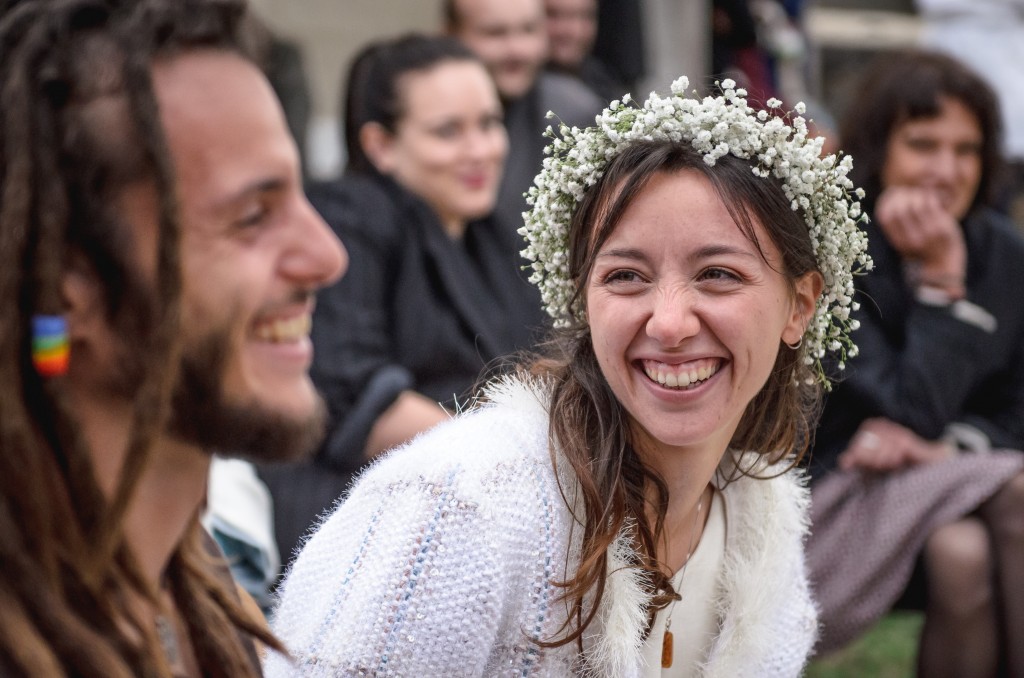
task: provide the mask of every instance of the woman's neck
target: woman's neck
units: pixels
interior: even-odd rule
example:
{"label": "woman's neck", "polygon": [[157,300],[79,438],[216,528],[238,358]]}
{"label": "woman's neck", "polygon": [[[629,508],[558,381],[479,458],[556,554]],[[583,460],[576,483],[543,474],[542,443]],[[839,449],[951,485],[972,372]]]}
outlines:
{"label": "woman's neck", "polygon": [[[667,501],[664,505],[664,525],[662,534],[656,546],[656,557],[668,570],[669,575],[678,570],[699,542],[707,516],[713,494],[712,480],[725,452],[716,445],[697,448],[676,448],[668,449],[663,446],[638,446],[637,451],[643,463],[661,478],[667,492]],[[656,523],[658,508],[661,503],[655,486],[650,482],[645,490],[648,522],[652,529]]]}
{"label": "woman's neck", "polygon": [[467,226],[467,220],[454,217],[446,217],[439,215],[439,219],[441,223],[442,227],[445,232],[452,240],[457,241],[462,239],[465,233]]}
{"label": "woman's neck", "polygon": [[[679,497],[673,498],[671,492],[664,520],[663,532],[656,546],[656,559],[664,566],[666,576],[671,576],[686,564],[699,543],[709,515],[715,487],[710,482],[701,487],[695,497]],[[648,519],[652,526],[656,517],[649,512]]]}

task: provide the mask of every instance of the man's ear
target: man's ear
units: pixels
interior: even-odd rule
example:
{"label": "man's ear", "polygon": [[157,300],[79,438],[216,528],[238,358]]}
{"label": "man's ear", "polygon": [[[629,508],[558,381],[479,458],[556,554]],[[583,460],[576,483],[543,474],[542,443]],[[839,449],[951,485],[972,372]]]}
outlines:
{"label": "man's ear", "polygon": [[100,283],[92,269],[80,255],[71,255],[61,278],[61,296],[68,329],[68,337],[71,344],[91,339],[97,328],[106,324]]}
{"label": "man's ear", "polygon": [[392,133],[376,122],[367,122],[359,129],[359,140],[361,148],[375,168],[383,174],[388,175],[394,170],[395,162],[393,149],[394,145],[394,138]]}

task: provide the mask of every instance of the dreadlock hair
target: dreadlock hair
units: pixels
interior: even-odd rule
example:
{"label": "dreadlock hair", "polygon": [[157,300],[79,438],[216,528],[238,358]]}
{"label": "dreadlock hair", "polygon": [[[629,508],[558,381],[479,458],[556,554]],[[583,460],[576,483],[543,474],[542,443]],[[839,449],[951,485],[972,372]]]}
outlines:
{"label": "dreadlock hair", "polygon": [[[33,676],[167,676],[171,672],[152,623],[127,603],[141,595],[154,601],[159,593],[146,583],[122,536],[123,517],[155,439],[168,421],[178,362],[181,280],[175,176],[160,122],[150,74],[153,61],[198,48],[226,49],[245,55],[243,0],[8,0],[0,13],[0,170],[0,370],[0,614],[0,673]],[[101,286],[107,322],[130,342],[144,367],[139,373],[126,460],[113,494],[102,493],[68,404],[62,378],[41,379],[31,363],[31,318],[37,314],[62,314],[61,278],[70,260],[84,263]],[[259,675],[245,633],[279,650],[279,642],[243,610],[232,592],[216,576],[196,521],[168,564],[167,585],[183,617],[203,675],[233,677]],[[110,205],[121,189],[140,178],[152,180],[159,197],[159,244],[156,281],[144,284],[132,263],[129,226],[119,221]]]}

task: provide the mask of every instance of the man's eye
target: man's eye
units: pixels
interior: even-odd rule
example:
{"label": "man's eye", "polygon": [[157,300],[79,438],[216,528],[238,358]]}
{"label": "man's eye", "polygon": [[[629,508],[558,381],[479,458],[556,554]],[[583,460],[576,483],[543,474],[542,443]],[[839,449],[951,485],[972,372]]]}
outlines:
{"label": "man's eye", "polygon": [[264,221],[269,211],[262,206],[260,206],[244,213],[242,217],[238,220],[237,224],[242,227],[249,227],[258,225]]}

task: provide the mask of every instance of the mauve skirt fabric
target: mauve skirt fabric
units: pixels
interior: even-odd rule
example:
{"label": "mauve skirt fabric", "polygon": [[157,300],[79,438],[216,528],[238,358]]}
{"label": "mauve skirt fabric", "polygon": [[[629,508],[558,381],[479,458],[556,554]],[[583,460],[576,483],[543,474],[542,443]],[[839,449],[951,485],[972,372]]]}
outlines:
{"label": "mauve skirt fabric", "polygon": [[884,475],[871,475],[856,471],[831,473],[812,485],[812,531],[806,547],[811,581],[820,610],[821,633],[816,652],[823,655],[841,648],[866,630],[892,607],[907,586],[925,541],[935,529],[971,513],[1017,473],[1024,471],[1024,455],[1016,451],[996,451],[986,454],[964,454],[940,463],[923,465]]}

